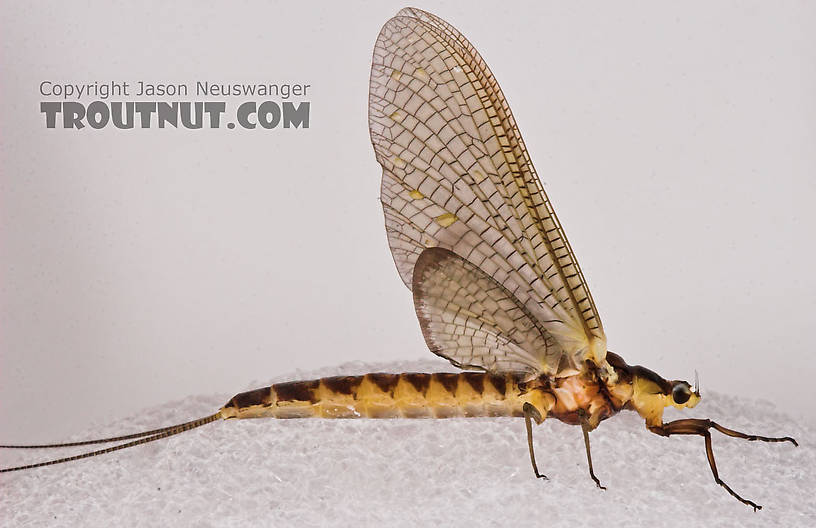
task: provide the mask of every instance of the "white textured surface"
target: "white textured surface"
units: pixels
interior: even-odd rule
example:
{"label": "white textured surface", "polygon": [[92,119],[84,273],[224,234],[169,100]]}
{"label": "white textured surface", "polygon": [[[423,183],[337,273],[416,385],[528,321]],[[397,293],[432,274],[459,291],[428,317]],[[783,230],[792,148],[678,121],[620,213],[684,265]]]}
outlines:
{"label": "white textured surface", "polygon": [[[596,473],[609,490],[600,492],[588,477],[580,429],[550,419],[534,431],[539,465],[552,480],[544,482],[533,477],[527,454],[523,420],[510,418],[427,420],[264,420],[217,422],[171,439],[74,463],[1,476],[0,521],[3,526],[346,526],[354,523],[359,526],[513,526],[526,521],[548,526],[815,526],[816,520],[813,491],[816,485],[813,417],[794,420],[766,402],[742,400],[706,392],[702,404],[684,416],[709,417],[737,430],[768,435],[793,435],[801,445],[750,443],[715,434],[714,447],[721,476],[736,490],[765,507],[757,513],[733,499],[711,479],[701,437],[661,438],[647,432],[638,416],[627,411],[603,423],[591,436]],[[233,394],[189,397],[88,432],[86,436],[110,435],[167,425],[210,414]],[[370,371],[433,371],[445,363],[427,361],[368,365],[355,363],[263,381],[237,391],[283,380]],[[0,460],[3,467],[62,455],[69,450],[3,451]],[[680,413],[669,412],[667,419],[677,418]]]}

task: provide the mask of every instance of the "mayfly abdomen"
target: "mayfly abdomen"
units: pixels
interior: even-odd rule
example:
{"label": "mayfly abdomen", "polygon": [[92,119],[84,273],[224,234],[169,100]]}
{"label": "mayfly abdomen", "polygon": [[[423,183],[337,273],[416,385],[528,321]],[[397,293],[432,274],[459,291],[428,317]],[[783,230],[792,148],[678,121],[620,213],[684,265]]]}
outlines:
{"label": "mayfly abdomen", "polygon": [[223,418],[252,418],[261,417],[294,418],[318,417],[323,418],[432,418],[498,416],[523,416],[517,377],[512,375],[496,375],[480,372],[456,373],[404,373],[400,374],[372,373],[361,376],[338,376],[306,381],[286,382],[236,395],[220,411]]}

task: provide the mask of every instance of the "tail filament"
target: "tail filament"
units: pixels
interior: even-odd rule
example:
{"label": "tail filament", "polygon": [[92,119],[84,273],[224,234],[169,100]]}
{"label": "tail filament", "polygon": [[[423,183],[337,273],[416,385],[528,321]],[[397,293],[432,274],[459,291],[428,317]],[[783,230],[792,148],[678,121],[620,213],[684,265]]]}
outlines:
{"label": "tail filament", "polygon": [[205,425],[221,418],[220,411],[212,415],[196,420],[176,425],[139,433],[115,437],[59,444],[33,445],[1,445],[0,448],[30,449],[37,448],[52,448],[69,447],[136,439],[126,443],[111,447],[68,457],[27,465],[5,468],[0,468],[0,473],[25,470],[73,461],[100,455],[140,445],[172,436]]}

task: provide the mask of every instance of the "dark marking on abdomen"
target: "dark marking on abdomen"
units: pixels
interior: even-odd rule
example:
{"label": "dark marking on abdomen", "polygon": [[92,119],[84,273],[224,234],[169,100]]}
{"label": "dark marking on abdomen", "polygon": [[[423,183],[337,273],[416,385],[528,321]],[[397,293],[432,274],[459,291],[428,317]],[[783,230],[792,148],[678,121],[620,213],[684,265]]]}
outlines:
{"label": "dark marking on abdomen", "polygon": [[238,394],[232,398],[226,407],[233,407],[244,408],[252,406],[261,405],[267,406],[271,405],[271,387],[266,387],[257,389]]}
{"label": "dark marking on abdomen", "polygon": [[307,401],[311,403],[316,403],[318,399],[315,392],[319,384],[319,380],[310,380],[308,381],[303,381],[280,383],[272,386],[277,396],[277,401]]}
{"label": "dark marking on abdomen", "polygon": [[406,373],[401,375],[401,377],[410,383],[416,391],[425,396],[429,387],[431,378],[431,374],[425,373]]}
{"label": "dark marking on abdomen", "polygon": [[399,380],[399,374],[377,373],[371,373],[364,376],[373,383],[383,392],[393,396],[393,392],[396,387]]}
{"label": "dark marking on abdomen", "polygon": [[489,376],[489,380],[491,384],[495,389],[501,396],[506,396],[506,390],[507,390],[505,378],[502,376],[491,374]]}
{"label": "dark marking on abdomen", "polygon": [[322,382],[327,388],[335,393],[354,396],[362,380],[362,376],[336,376],[332,377],[322,378]]}
{"label": "dark marking on abdomen", "polygon": [[455,373],[435,373],[431,376],[442,385],[446,390],[452,394],[455,394],[458,383],[459,374]]}
{"label": "dark marking on abdomen", "polygon": [[465,380],[473,389],[477,394],[482,394],[484,390],[484,379],[486,374],[482,372],[463,372],[461,375]]}

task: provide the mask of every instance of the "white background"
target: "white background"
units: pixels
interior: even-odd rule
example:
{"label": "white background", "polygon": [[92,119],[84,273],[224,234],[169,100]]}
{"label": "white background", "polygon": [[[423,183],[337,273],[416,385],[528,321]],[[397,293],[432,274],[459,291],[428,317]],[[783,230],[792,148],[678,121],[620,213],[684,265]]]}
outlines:
{"label": "white background", "polygon": [[[366,109],[370,55],[380,26],[403,5],[395,2],[347,2],[306,8],[293,2],[237,2],[224,6],[197,2],[115,3],[4,2],[0,26],[0,438],[4,442],[56,441],[91,425],[191,394],[234,394],[288,371],[360,361],[428,358],[408,292],[397,276],[386,242],[378,196],[380,170],[368,140]],[[538,169],[591,286],[612,350],[672,378],[691,378],[694,368],[700,372],[704,389],[771,400],[794,414],[813,414],[816,389],[812,342],[816,287],[813,241],[816,197],[816,6],[806,2],[636,2],[598,3],[428,2],[421,5],[458,26],[484,55],[505,91]],[[312,84],[310,130],[46,130],[39,106],[38,84],[45,79],[66,82],[121,80],[167,82],[298,82]]]}

